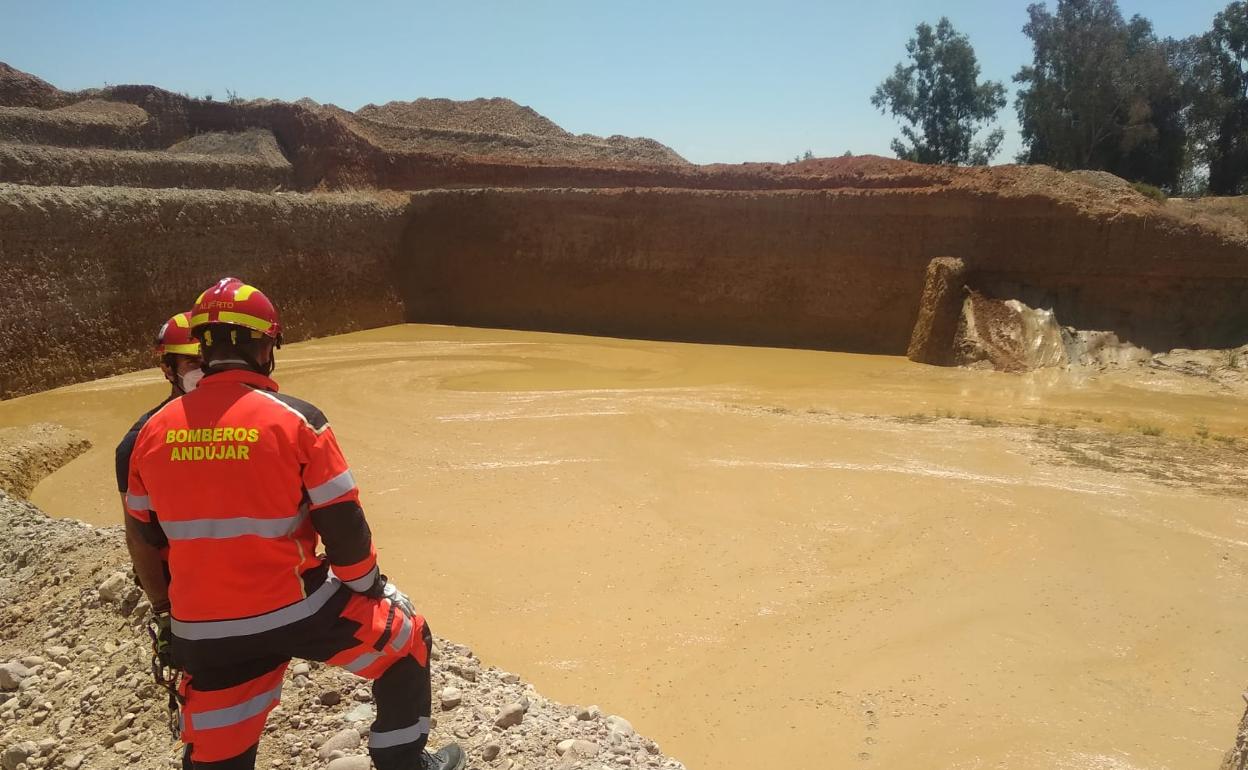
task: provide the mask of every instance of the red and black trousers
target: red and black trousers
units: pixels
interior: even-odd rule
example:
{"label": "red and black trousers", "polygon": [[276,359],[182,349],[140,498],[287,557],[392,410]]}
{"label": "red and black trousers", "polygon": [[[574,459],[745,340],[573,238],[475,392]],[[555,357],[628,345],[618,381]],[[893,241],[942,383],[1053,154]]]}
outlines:
{"label": "red and black trousers", "polygon": [[206,623],[174,623],[174,654],[186,674],[182,683],[182,738],[186,746],[184,766],[198,770],[253,770],[258,746],[268,713],[280,702],[284,673],[292,658],[326,662],[371,680],[376,711],[369,735],[369,752],[377,770],[411,770],[418,767],[428,736],[431,710],[430,655],[433,640],[422,616],[410,617],[387,599],[364,596],[329,578],[297,605],[256,618]]}

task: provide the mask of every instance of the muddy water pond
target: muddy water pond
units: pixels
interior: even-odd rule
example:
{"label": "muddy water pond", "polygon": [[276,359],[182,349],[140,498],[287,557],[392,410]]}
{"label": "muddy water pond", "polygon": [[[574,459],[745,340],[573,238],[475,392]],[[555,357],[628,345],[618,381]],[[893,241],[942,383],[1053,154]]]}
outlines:
{"label": "muddy water pond", "polygon": [[[1248,670],[1248,505],[1233,483],[1215,489],[1149,466],[1153,436],[1159,463],[1187,464],[1223,480],[1242,478],[1244,453],[1214,451],[1248,442],[1248,413],[1242,400],[1207,385],[1136,372],[1095,378],[1064,371],[1021,376],[923,367],[898,358],[409,325],[292,345],[282,351],[276,376],[284,390],[314,402],[328,414],[360,482],[384,568],[412,595],[438,633],[472,646],[487,663],[520,673],[548,697],[622,714],[695,770],[742,770],[755,767],[1156,768],[1215,767],[1232,740]],[[0,426],[50,420],[87,432],[96,447],[39,485],[33,501],[53,514],[112,524],[121,516],[112,477],[112,447],[134,418],[164,396],[158,373],[148,370],[0,403]],[[1077,445],[1098,446],[1107,462],[1078,462]]]}

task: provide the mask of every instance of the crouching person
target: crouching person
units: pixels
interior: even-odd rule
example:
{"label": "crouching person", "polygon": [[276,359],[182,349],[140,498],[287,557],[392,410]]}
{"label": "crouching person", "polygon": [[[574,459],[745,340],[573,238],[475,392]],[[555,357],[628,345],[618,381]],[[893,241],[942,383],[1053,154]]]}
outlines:
{"label": "crouching person", "polygon": [[252,770],[267,715],[279,703],[284,672],[292,657],[327,662],[372,680],[376,713],[369,736],[369,752],[377,770],[462,770],[464,753],[453,743],[434,753],[426,752],[431,704],[429,628],[408,599],[381,575],[356,484],[324,414],[312,405],[281,393],[271,376],[282,333],[275,308],[261,291],[229,277],[203,292],[192,311],[191,330],[201,345],[205,376],[194,390],[156,411],[138,434],[131,459],[125,508],[137,526],[155,528],[169,541],[169,584],[146,587],[150,595],[168,591],[169,616],[158,623],[171,631],[173,657],[186,674],[182,682],[182,737],[186,745],[185,764],[198,770]]}

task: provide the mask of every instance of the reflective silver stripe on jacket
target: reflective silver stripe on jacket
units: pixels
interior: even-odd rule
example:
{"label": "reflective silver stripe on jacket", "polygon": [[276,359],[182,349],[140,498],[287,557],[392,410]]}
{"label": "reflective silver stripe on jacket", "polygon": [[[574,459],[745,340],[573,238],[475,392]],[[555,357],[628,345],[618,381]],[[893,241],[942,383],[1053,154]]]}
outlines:
{"label": "reflective silver stripe on jacket", "polygon": [[414,742],[428,734],[430,727],[430,717],[421,717],[417,723],[408,727],[382,732],[369,732],[369,749],[378,749],[394,747]]}
{"label": "reflective silver stripe on jacket", "polygon": [[136,511],[145,511],[151,508],[150,498],[145,495],[135,495],[127,492],[126,497],[126,502],[128,509]]}
{"label": "reflective silver stripe on jacket", "polygon": [[342,664],[342,667],[353,673],[357,674],[382,657],[380,653],[369,650],[361,654],[352,660]]}
{"label": "reflective silver stripe on jacket", "polygon": [[217,639],[251,635],[275,629],[310,617],[322,608],[333,595],[342,583],[331,575],[322,586],[305,598],[295,603],[274,611],[248,618],[213,621],[182,621],[171,618],[171,628],[175,636],[187,640]]}
{"label": "reflective silver stripe on jacket", "polygon": [[414,625],[414,621],[408,617],[400,609],[401,626],[399,631],[390,643],[391,648],[395,653],[400,652],[403,646],[411,635]]}
{"label": "reflective silver stripe on jacket", "polygon": [[348,581],[343,581],[346,586],[357,593],[363,593],[373,586],[378,576],[379,568],[375,565],[367,574],[359,578]]}
{"label": "reflective silver stripe on jacket", "polygon": [[355,488],[356,484],[349,469],[325,482],[307,490],[308,497],[313,505],[320,505],[343,495]]}
{"label": "reflective silver stripe on jacket", "polygon": [[280,700],[282,686],[279,682],[277,687],[254,697],[238,705],[189,715],[191,725],[193,730],[205,730],[232,726],[264,713],[268,708]]}
{"label": "reflective silver stripe on jacket", "polygon": [[288,535],[300,524],[301,514],[290,517],[268,519],[246,517],[212,518],[177,521],[161,520],[161,528],[169,540],[216,539],[225,539],[249,535],[253,535],[266,538],[280,538]]}

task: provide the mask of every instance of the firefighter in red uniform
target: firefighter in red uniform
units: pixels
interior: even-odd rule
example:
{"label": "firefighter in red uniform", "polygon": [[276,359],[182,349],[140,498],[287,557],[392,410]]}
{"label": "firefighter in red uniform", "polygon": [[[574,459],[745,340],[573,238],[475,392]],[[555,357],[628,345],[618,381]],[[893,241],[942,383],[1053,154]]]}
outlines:
{"label": "firefighter in red uniform", "polygon": [[132,554],[154,608],[167,590],[170,614],[157,622],[171,631],[173,657],[187,675],[183,680],[182,737],[187,746],[184,765],[198,769],[252,770],[267,714],[279,703],[284,671],[292,657],[329,662],[372,680],[377,713],[369,735],[369,752],[377,770],[461,770],[464,753],[453,743],[434,754],[426,751],[431,703],[429,662],[432,640],[428,627],[407,598],[382,576],[354,480],[323,412],[308,403],[281,393],[270,376],[282,332],[274,306],[260,291],[234,278],[225,278],[203,292],[192,311],[191,331],[201,344],[205,375],[195,390],[159,409],[141,430],[132,453],[126,499],[128,524],[149,544],[168,538],[171,581],[163,586],[149,565],[160,554],[154,547]]}

